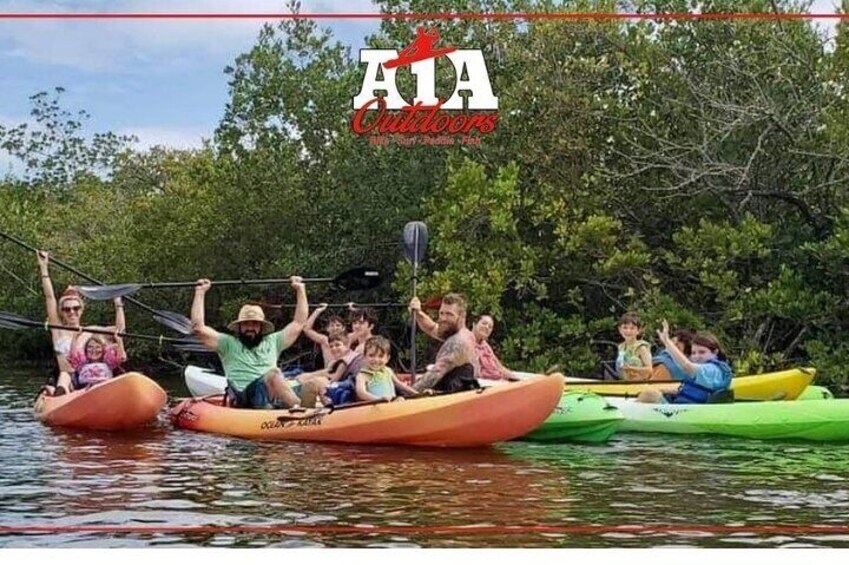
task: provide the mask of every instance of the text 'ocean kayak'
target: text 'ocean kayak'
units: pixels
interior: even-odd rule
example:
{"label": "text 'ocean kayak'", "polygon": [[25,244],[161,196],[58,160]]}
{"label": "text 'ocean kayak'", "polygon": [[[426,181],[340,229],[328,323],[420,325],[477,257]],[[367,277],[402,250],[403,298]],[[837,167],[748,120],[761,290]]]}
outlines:
{"label": "text 'ocean kayak'", "polygon": [[171,420],[179,428],[252,439],[336,442],[374,444],[396,444],[453,447],[482,446],[519,437],[540,426],[557,405],[562,393],[562,374],[537,377],[503,386],[485,388],[471,391],[375,404],[343,406],[335,408],[320,408],[299,413],[282,410],[240,409],[221,406],[221,397],[186,399],[171,410]]}

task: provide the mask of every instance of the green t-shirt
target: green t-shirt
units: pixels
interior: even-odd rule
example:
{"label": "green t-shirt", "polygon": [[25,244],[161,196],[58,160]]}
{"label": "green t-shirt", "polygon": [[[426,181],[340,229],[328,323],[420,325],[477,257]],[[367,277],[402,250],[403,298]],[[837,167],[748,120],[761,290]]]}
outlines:
{"label": "green t-shirt", "polygon": [[227,378],[232,381],[235,386],[242,390],[251,382],[276,367],[279,356],[286,347],[282,330],[265,336],[258,346],[253,349],[248,349],[235,337],[228,334],[220,334],[217,352],[221,360]]}

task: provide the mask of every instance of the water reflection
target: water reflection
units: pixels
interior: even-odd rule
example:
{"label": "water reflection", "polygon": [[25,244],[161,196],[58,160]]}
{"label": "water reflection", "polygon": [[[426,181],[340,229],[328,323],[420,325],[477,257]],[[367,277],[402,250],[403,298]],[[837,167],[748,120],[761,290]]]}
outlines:
{"label": "water reflection", "polygon": [[[829,445],[760,442],[720,438],[624,434],[605,445],[554,445],[513,442],[487,449],[465,450],[254,442],[171,429],[166,423],[134,434],[91,433],[47,428],[34,420],[29,403],[42,379],[0,377],[0,526],[215,526],[219,531],[199,532],[0,534],[0,547],[60,546],[254,546],[599,547],[693,546],[702,547],[849,545],[846,533],[772,532],[758,528],[777,525],[841,525],[849,523],[849,451]],[[250,533],[224,531],[235,526],[307,527],[560,526],[614,527],[625,524],[665,527],[738,526],[744,531],[734,533],[709,531],[609,532],[436,533],[428,530],[396,532],[344,532],[321,530]],[[166,389],[179,390],[178,380]]]}

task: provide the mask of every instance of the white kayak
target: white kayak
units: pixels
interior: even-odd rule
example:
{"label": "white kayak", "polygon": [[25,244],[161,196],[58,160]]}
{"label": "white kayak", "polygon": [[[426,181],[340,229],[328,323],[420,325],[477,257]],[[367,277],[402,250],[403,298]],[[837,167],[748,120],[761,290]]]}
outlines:
{"label": "white kayak", "polygon": [[223,394],[226,387],[226,378],[213,372],[213,371],[196,366],[188,365],[184,371],[184,376],[186,385],[191,395],[195,397],[203,397]]}

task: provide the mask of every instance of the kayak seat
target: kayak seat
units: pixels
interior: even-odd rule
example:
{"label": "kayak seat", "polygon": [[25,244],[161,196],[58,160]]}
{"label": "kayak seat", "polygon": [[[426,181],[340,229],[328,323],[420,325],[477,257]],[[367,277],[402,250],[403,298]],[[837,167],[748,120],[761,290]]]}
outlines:
{"label": "kayak seat", "polygon": [[735,398],[733,390],[729,389],[725,389],[727,390],[718,391],[711,394],[706,401],[706,405],[707,404],[733,403]]}
{"label": "kayak seat", "polygon": [[616,370],[615,361],[606,361],[601,363],[599,369],[593,378],[605,381],[615,381],[622,380]]}

